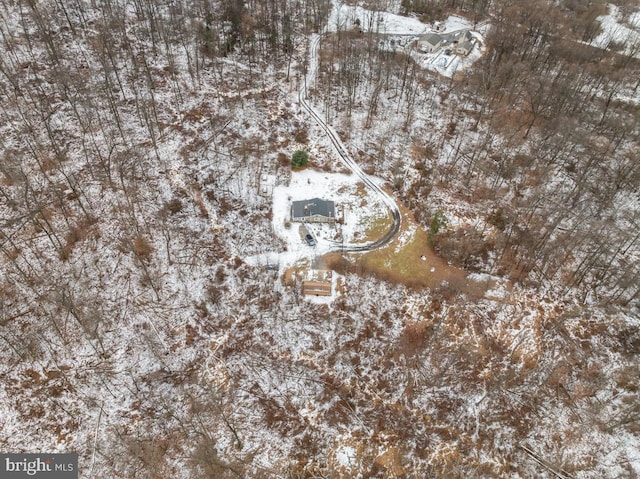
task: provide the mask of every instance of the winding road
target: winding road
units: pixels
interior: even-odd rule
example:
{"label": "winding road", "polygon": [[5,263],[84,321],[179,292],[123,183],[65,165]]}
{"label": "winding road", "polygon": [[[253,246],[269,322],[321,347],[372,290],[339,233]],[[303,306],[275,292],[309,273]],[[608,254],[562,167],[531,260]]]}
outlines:
{"label": "winding road", "polygon": [[376,250],[387,246],[395,237],[400,230],[401,222],[401,216],[400,211],[394,199],[372,180],[355,162],[346,152],[344,145],[333,128],[324,121],[321,115],[307,102],[307,87],[315,82],[318,65],[318,49],[321,38],[321,34],[314,34],[310,41],[310,53],[309,70],[306,78],[299,92],[299,101],[302,106],[324,131],[334,146],[343,164],[362,180],[363,184],[380,197],[390,211],[393,223],[388,232],[376,241],[363,245],[343,245],[333,248],[332,251],[351,252],[364,252]]}

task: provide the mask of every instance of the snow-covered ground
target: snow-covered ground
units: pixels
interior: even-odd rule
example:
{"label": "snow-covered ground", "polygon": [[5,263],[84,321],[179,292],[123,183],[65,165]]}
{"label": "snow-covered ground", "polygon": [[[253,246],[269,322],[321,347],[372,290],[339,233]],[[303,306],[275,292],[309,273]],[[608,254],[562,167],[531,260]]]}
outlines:
{"label": "snow-covered ground", "polygon": [[598,17],[603,31],[590,43],[594,46],[602,48],[609,48],[612,43],[624,45],[624,53],[632,55],[636,57],[640,57],[640,10],[630,15],[625,22],[619,7],[613,4],[609,4],[609,14]]}
{"label": "snow-covered ground", "polygon": [[[338,6],[335,3],[328,22],[328,31],[332,32],[348,30],[358,26],[364,32],[392,35],[420,35],[435,31],[434,25],[422,22],[416,18],[399,15],[390,12],[369,10],[359,6],[342,5]],[[444,22],[440,22],[444,28],[439,33],[446,33],[458,30],[474,28],[472,23],[465,18],[455,15],[451,15]]]}
{"label": "snow-covered ground", "polygon": [[[310,169],[293,173],[289,186],[276,186],[273,191],[273,216],[272,225],[275,233],[286,242],[286,251],[260,254],[245,259],[248,263],[257,265],[278,264],[281,271],[304,259],[311,260],[339,247],[362,242],[367,228],[377,218],[383,218],[388,214],[385,205],[378,196],[365,189],[359,178],[354,175],[328,173]],[[313,247],[307,245],[300,232],[300,224],[290,221],[291,202],[316,198],[335,201],[338,217],[344,217],[344,224],[305,224],[317,241],[317,245]]]}
{"label": "snow-covered ground", "polygon": [[[381,40],[380,47],[390,50],[396,50],[399,45],[410,53],[420,66],[450,78],[459,72],[469,72],[472,65],[482,56],[484,40],[483,33],[489,27],[485,23],[472,33],[476,39],[476,45],[468,56],[461,56],[453,54],[445,55],[443,48],[433,53],[421,53],[412,48],[412,44],[423,34],[436,32],[435,25],[424,23],[415,18],[403,16],[387,12],[369,10],[359,6],[342,5],[338,7],[334,2],[334,7],[331,13],[327,31],[333,32],[347,30],[358,27],[364,32],[374,33],[387,36],[386,40]],[[468,19],[455,15],[451,15],[444,22],[440,22],[440,29],[438,33],[444,34],[464,30],[474,30],[474,25]]]}
{"label": "snow-covered ground", "polygon": [[393,34],[408,35],[412,34],[419,35],[427,33],[431,30],[431,26],[422,22],[415,18],[412,18],[381,11],[372,11],[359,6],[353,6],[345,5],[337,6],[334,1],[334,5],[329,19],[328,26],[328,31],[332,32],[348,30],[354,28],[358,22],[361,30],[367,32],[383,34]]}
{"label": "snow-covered ground", "polygon": [[[358,177],[310,169],[292,174],[276,162],[276,155],[307,146],[312,156],[336,151],[324,132],[294,108],[298,85],[283,83],[284,72],[265,67],[259,76],[233,53],[201,71],[202,78],[176,107],[158,55],[149,55],[159,115],[171,126],[158,141],[158,162],[130,99],[115,97],[126,135],[144,153],[132,163],[113,157],[122,185],[106,177],[108,165],[86,164],[81,139],[67,100],[55,105],[55,126],[71,144],[66,164],[100,221],[62,262],[41,228],[22,225],[13,237],[23,248],[5,252],[0,288],[3,315],[3,379],[0,391],[1,443],[6,450],[78,451],[82,477],[221,477],[230,471],[205,471],[205,466],[243,465],[237,475],[371,477],[374,464],[387,470],[387,477],[402,476],[402,463],[418,478],[438,469],[445,478],[460,470],[484,471],[484,477],[541,477],[542,471],[516,447],[523,441],[539,454],[581,467],[572,477],[635,477],[640,474],[638,436],[630,422],[637,376],[634,336],[638,326],[637,309],[623,315],[553,295],[553,288],[526,289],[485,273],[469,277],[489,289],[476,301],[412,290],[370,277],[332,275],[337,298],[307,298],[303,303],[264,266],[312,265],[314,259],[335,246],[340,231],[346,243],[363,243],[367,227],[388,212],[381,199],[362,187]],[[345,138],[345,149],[373,156],[382,142],[388,147],[377,174],[393,178],[392,159],[403,158],[397,173],[407,181],[413,176],[406,134],[384,137],[383,131],[400,132],[404,114],[388,106],[377,124]],[[65,184],[56,167],[39,175],[33,159],[10,151],[2,162],[23,166],[30,183],[2,178],[3,193],[17,200],[0,204],[9,229],[32,210],[18,211],[27,192],[63,199],[50,185]],[[309,225],[319,245],[307,247],[295,222],[287,225],[291,201],[315,197],[329,199],[346,208],[345,226]],[[438,96],[443,87],[436,79],[410,122],[418,138],[445,131],[449,117],[440,113],[464,104],[452,93],[446,101]],[[430,207],[446,209],[449,227],[480,222],[484,215],[442,186],[429,194]],[[55,230],[62,239],[81,214],[69,189],[65,206],[78,215],[52,211]],[[45,48],[22,40],[19,28],[11,28],[17,35],[16,65],[25,64]],[[638,202],[620,192],[611,207],[632,226]],[[78,27],[78,45],[86,39],[91,72],[101,71],[93,48],[105,43]],[[36,134],[23,131],[8,115],[3,127],[8,142],[21,138],[38,143]],[[385,14],[380,25],[403,32],[412,19]],[[106,122],[116,124],[101,96],[85,94]],[[125,21],[131,33],[150,31],[131,8]],[[175,53],[178,76],[189,85],[185,54]],[[137,234],[153,244],[143,257],[131,246]],[[290,144],[296,130],[309,128],[309,144]],[[141,84],[134,75],[122,75],[128,96]],[[108,131],[97,137],[96,150],[109,155]],[[51,66],[51,79],[67,74],[80,85],[74,69],[58,70]],[[142,35],[130,44],[150,52],[150,40]],[[14,2],[7,2],[7,21],[19,21]],[[458,118],[458,128],[471,138],[468,120]],[[35,98],[43,84],[21,86]],[[253,268],[238,259],[263,250],[264,254],[247,258]],[[355,125],[362,125],[363,112],[354,111]],[[202,152],[203,138],[216,144]],[[6,103],[5,114],[15,108],[15,99]],[[45,137],[39,118],[33,125]],[[126,72],[127,56],[117,64]],[[453,20],[446,29],[461,28]]]}

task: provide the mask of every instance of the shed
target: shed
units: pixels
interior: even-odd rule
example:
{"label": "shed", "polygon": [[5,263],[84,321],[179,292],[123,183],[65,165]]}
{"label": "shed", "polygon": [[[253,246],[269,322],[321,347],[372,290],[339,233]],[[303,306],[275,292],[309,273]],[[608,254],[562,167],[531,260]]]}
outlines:
{"label": "shed", "polygon": [[307,271],[306,278],[302,280],[302,287],[301,291],[303,295],[328,296],[332,296],[332,271],[328,270],[317,270],[311,269]]}

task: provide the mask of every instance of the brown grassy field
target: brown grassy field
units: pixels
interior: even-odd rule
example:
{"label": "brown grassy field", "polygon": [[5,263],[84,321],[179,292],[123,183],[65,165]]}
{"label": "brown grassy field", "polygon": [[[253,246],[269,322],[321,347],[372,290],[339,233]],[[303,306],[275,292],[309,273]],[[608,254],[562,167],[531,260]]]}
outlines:
{"label": "brown grassy field", "polygon": [[[410,287],[419,288],[427,287],[433,289],[444,287],[449,287],[458,290],[466,289],[466,274],[463,270],[449,265],[435,253],[429,245],[427,232],[418,225],[413,216],[405,207],[401,205],[402,225],[399,234],[387,247],[360,255],[351,255],[343,256],[337,252],[326,255],[323,259],[326,266],[339,272],[353,272],[365,275],[371,275],[398,284],[403,284]],[[388,228],[390,219],[383,218],[373,223],[371,228],[367,232],[367,238],[371,240],[375,239],[373,233],[380,235],[384,232],[384,227]]]}

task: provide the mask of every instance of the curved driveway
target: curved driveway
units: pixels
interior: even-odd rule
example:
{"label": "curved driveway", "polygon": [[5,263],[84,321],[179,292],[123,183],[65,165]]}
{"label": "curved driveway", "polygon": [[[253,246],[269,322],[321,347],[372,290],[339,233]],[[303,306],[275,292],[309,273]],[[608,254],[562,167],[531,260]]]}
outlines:
{"label": "curved driveway", "polygon": [[355,162],[347,153],[341,140],[333,128],[329,126],[307,101],[307,86],[315,81],[318,65],[318,58],[317,54],[321,36],[315,33],[310,40],[310,64],[307,76],[299,92],[299,99],[300,103],[314,120],[315,120],[328,136],[345,166],[361,179],[364,185],[380,197],[390,211],[393,222],[391,227],[387,233],[377,240],[363,245],[349,245],[332,248],[333,251],[354,252],[363,252],[376,250],[389,244],[398,233],[401,223],[401,215],[395,200],[374,182]]}

